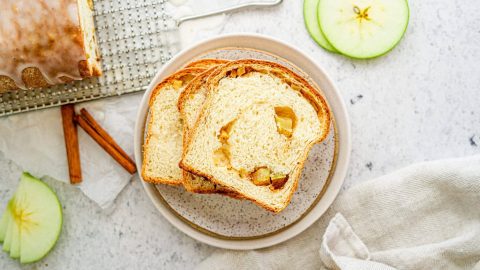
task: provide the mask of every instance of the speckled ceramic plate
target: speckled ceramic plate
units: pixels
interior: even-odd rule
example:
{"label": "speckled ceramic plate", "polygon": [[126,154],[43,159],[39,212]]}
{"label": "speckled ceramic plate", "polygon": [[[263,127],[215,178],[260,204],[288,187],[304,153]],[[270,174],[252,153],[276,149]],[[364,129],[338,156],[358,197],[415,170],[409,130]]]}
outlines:
{"label": "speckled ceramic plate", "polygon": [[320,89],[331,107],[334,119],[327,139],[312,149],[305,165],[298,187],[289,206],[279,214],[270,213],[246,200],[237,200],[215,194],[194,194],[187,192],[181,187],[174,187],[163,185],[154,185],[143,182],[145,189],[154,203],[163,215],[176,227],[196,239],[215,246],[232,249],[251,249],[265,247],[287,240],[305,229],[321,216],[332,202],[341,187],[346,172],[350,149],[350,139],[349,124],[344,105],[335,87],[320,67],[303,53],[279,41],[264,36],[240,34],[218,37],[198,44],[182,52],[169,62],[157,75],[150,85],[142,101],[137,120],[135,136],[135,151],[137,166],[140,168],[142,162],[141,147],[143,143],[146,120],[148,116],[148,102],[152,89],[164,78],[188,62],[195,59],[208,58],[228,59],[232,60],[247,58],[264,59],[282,64],[302,76]]}

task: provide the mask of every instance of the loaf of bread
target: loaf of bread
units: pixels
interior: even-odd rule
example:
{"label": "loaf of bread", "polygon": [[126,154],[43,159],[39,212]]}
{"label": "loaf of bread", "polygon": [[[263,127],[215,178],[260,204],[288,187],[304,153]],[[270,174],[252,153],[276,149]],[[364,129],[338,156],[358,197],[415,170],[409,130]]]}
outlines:
{"label": "loaf of bread", "polygon": [[312,146],[326,138],[330,127],[330,111],[325,101],[315,88],[302,78],[285,67],[271,62],[249,59],[233,61],[212,72],[204,83],[208,93],[199,116],[189,134],[180,165],[183,169],[206,178],[213,183],[224,187],[244,197],[273,212],[279,212],[287,206],[297,186],[305,160]]}
{"label": "loaf of bread", "polygon": [[93,76],[101,75],[100,57],[97,45],[93,16],[93,5],[92,0],[3,0],[1,4],[0,17],[0,92],[21,88],[24,89],[44,87]]}

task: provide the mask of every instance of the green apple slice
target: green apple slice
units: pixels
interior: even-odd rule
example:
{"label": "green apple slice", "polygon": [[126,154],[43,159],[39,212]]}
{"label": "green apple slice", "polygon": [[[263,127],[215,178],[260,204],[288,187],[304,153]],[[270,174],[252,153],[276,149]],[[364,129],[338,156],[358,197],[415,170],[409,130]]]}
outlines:
{"label": "green apple slice", "polygon": [[[21,223],[21,219],[20,219],[15,216],[16,210],[15,212],[16,200],[17,196],[15,194],[11,204],[9,208],[10,209],[11,217],[12,229],[11,234],[12,234],[11,238],[10,253],[10,257],[16,259],[20,258],[20,237]],[[21,190],[23,182],[21,182],[19,188],[16,190]]]}
{"label": "green apple slice", "polygon": [[317,7],[320,0],[305,0],[303,8],[304,14],[304,19],[307,30],[312,38],[322,47],[327,50],[333,52],[338,52],[327,40],[321,30],[319,25],[319,21],[317,15]]}
{"label": "green apple slice", "polygon": [[62,213],[61,206],[56,195],[46,184],[27,173],[23,173],[20,184],[15,196],[15,203],[12,209],[13,218],[19,220],[20,228],[20,259],[21,263],[30,263],[41,259],[53,248],[60,234],[62,225]]}
{"label": "green apple slice", "polygon": [[5,238],[11,217],[11,212],[9,211],[9,207],[10,203],[9,201],[5,210],[2,215],[2,217],[0,220],[0,241],[2,244],[5,240]]}
{"label": "green apple slice", "polygon": [[7,227],[5,234],[5,238],[3,244],[3,251],[8,252],[10,251],[11,242],[12,238],[13,222],[13,217],[11,211],[12,199],[7,206],[6,213],[8,215],[9,215]]}
{"label": "green apple slice", "polygon": [[16,259],[20,258],[20,228],[21,224],[19,223],[20,221],[14,218],[12,220],[13,225],[12,228],[12,235],[10,249],[10,257]]}
{"label": "green apple slice", "polygon": [[409,10],[407,0],[320,0],[318,7],[318,16],[321,29],[326,38],[330,43],[334,47],[341,53],[354,58],[373,58],[384,54],[391,50],[400,40],[405,32],[408,24],[409,16]]}

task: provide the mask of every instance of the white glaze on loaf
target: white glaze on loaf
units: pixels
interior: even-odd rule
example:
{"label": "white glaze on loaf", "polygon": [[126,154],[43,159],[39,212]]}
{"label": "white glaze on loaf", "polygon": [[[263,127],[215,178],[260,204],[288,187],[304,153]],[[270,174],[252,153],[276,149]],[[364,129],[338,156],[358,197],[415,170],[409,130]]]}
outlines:
{"label": "white glaze on loaf", "polygon": [[[72,79],[80,79],[84,76],[79,69],[80,62],[87,61],[88,55],[85,49],[84,38],[80,21],[79,3],[75,0],[3,0],[0,12],[0,76],[6,76],[13,80],[18,87],[25,88],[25,84],[22,78],[22,72],[27,68],[31,67],[38,68],[48,84],[56,84],[65,82],[65,77]],[[94,29],[83,29],[83,31],[94,31]]]}

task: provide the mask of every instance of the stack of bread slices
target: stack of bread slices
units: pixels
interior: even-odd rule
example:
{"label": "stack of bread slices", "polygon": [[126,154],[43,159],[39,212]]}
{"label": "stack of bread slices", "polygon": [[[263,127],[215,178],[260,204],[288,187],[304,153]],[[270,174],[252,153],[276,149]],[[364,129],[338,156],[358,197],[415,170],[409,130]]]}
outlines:
{"label": "stack of bread slices", "polygon": [[217,193],[235,198],[248,199],[272,212],[280,212],[288,205],[297,186],[305,160],[313,145],[325,139],[330,128],[330,112],[326,102],[316,89],[300,76],[280,64],[261,60],[245,59],[232,61],[212,59],[206,59],[193,62],[163,80],[153,91],[149,103],[149,114],[143,151],[142,177],[145,181],[158,184],[183,185],[187,191],[198,193]]}

